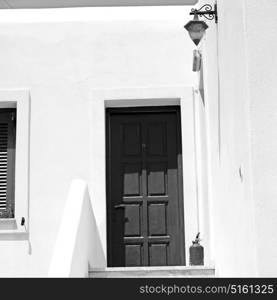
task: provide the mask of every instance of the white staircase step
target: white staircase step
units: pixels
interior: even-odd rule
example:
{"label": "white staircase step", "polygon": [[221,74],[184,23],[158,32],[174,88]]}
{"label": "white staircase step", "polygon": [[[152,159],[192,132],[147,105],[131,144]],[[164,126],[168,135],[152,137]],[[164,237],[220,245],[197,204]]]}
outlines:
{"label": "white staircase step", "polygon": [[174,267],[168,266],[170,267],[127,267],[98,269],[94,269],[90,270],[89,275],[90,278],[152,278],[150,277],[159,278],[169,278],[198,277],[215,277],[215,271],[214,267],[194,266],[185,267],[187,266],[180,266]]}

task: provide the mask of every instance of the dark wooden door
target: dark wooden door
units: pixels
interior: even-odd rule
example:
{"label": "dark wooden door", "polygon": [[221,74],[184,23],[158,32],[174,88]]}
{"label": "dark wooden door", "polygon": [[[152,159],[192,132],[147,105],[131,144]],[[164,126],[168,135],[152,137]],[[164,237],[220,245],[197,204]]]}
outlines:
{"label": "dark wooden door", "polygon": [[185,265],[183,218],[181,154],[180,120],[178,107],[161,107],[159,108],[113,109],[107,110],[107,180],[108,234],[108,266],[115,267]]}

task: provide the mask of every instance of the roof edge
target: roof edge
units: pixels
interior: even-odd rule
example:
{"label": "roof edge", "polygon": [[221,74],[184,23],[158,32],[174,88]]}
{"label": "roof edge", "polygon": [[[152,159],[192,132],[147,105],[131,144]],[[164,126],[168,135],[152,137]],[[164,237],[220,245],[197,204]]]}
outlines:
{"label": "roof edge", "polygon": [[199,0],[0,0],[0,9],[21,9],[44,8],[55,8],[78,7],[100,7],[133,6],[165,6],[174,5],[172,6],[179,5],[195,5]]}

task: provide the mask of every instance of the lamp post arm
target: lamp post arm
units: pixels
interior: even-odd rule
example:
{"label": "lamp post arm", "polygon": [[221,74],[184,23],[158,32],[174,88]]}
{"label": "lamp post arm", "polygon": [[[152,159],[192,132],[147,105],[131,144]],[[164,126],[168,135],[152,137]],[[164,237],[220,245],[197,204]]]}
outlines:
{"label": "lamp post arm", "polygon": [[211,20],[215,19],[215,22],[218,23],[218,17],[217,8],[217,4],[214,5],[214,11],[210,4],[205,4],[199,9],[192,9],[190,15],[195,15],[204,16],[206,19]]}

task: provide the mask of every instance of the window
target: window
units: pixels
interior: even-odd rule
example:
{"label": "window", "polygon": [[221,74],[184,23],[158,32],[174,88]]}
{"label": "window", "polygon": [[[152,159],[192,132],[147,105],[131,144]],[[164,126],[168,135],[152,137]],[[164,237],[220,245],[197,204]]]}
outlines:
{"label": "window", "polygon": [[12,108],[8,108],[6,109],[0,109],[0,218],[14,218],[15,206],[15,166],[16,125],[16,109]]}

